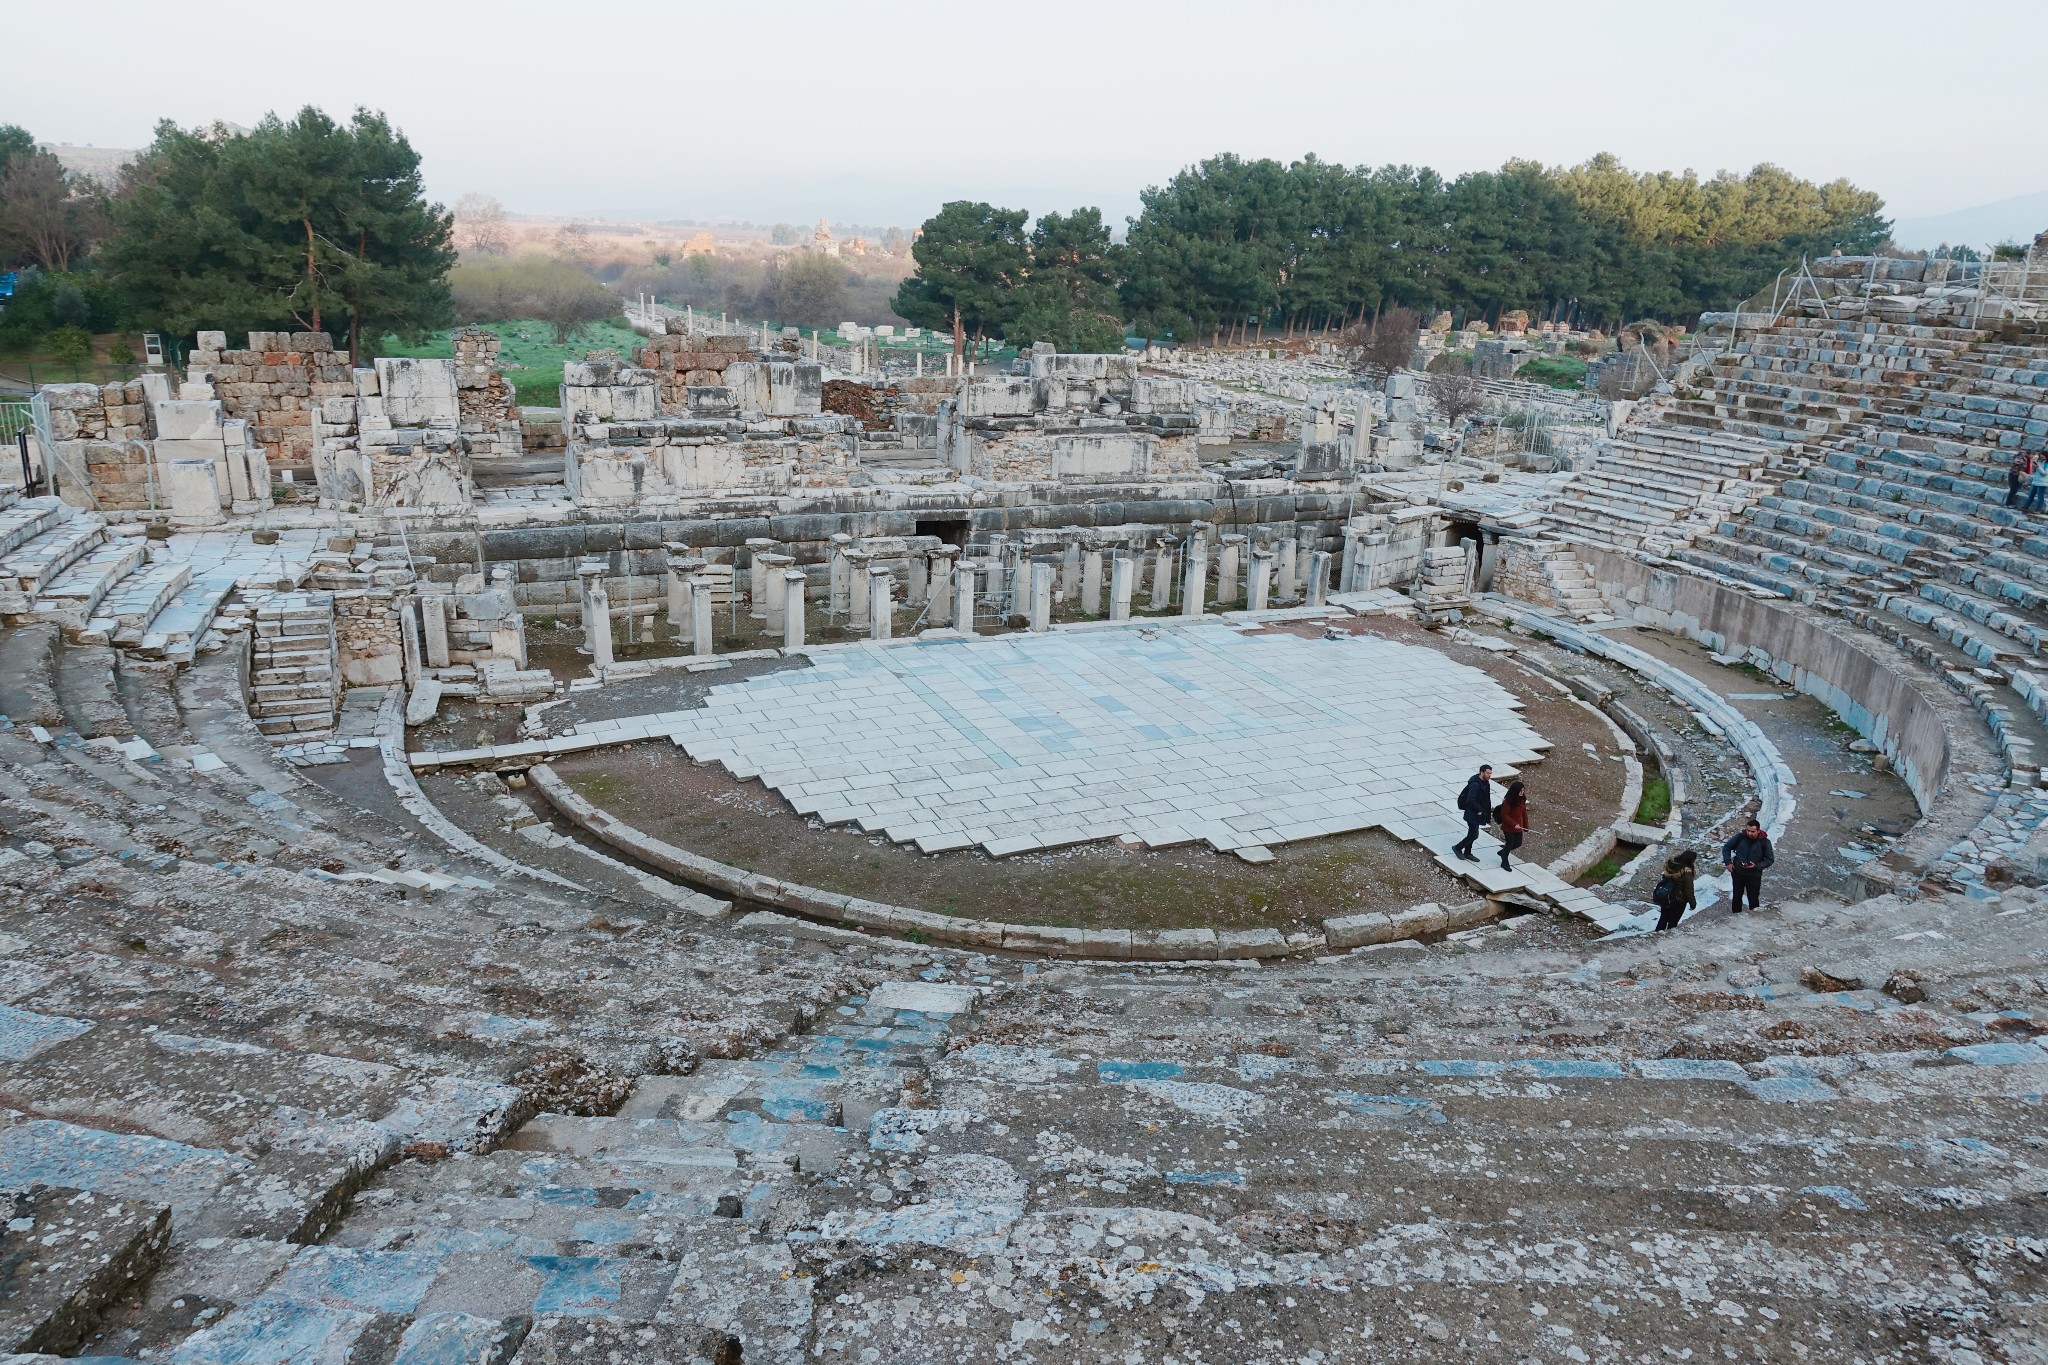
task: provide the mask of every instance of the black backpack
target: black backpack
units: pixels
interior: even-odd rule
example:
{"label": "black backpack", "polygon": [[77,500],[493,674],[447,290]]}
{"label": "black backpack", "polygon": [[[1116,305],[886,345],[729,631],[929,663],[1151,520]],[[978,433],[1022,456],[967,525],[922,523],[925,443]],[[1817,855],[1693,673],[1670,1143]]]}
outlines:
{"label": "black backpack", "polygon": [[1671,879],[1667,876],[1661,878],[1654,888],[1651,894],[1651,900],[1661,909],[1668,909],[1675,892],[1675,888]]}

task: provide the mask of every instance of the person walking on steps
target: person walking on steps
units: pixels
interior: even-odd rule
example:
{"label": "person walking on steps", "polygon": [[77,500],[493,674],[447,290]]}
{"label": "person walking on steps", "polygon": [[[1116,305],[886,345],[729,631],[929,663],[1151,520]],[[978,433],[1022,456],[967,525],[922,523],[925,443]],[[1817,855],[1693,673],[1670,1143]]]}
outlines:
{"label": "person walking on steps", "polygon": [[1684,913],[1697,907],[1695,885],[1697,854],[1691,850],[1685,850],[1667,860],[1660,880],[1652,892],[1652,901],[1660,908],[1656,931],[1670,930],[1678,925]]}
{"label": "person walking on steps", "polygon": [[1762,873],[1774,863],[1774,852],[1769,838],[1756,819],[1751,818],[1742,829],[1724,843],[1721,850],[1724,865],[1730,872],[1732,883],[1731,913],[1743,913],[1745,895],[1750,909],[1759,909]]}
{"label": "person walking on steps", "polygon": [[1482,765],[1468,780],[1457,799],[1457,805],[1466,823],[1467,833],[1464,839],[1452,848],[1456,856],[1469,861],[1478,861],[1473,847],[1480,832],[1489,823],[1492,814],[1491,765]]}
{"label": "person walking on steps", "polygon": [[1501,868],[1505,871],[1513,871],[1509,855],[1520,847],[1529,826],[1527,799],[1524,783],[1518,779],[1511,782],[1499,806],[1494,812],[1502,831]]}
{"label": "person walking on steps", "polygon": [[2028,512],[2044,511],[2044,500],[2048,500],[2048,460],[2035,461],[2028,479],[2028,490],[2026,500],[2022,510]]}
{"label": "person walking on steps", "polygon": [[2021,502],[2022,488],[2032,471],[2033,461],[2027,451],[2016,452],[2010,463],[2008,473],[2008,493],[2005,500],[2004,507],[2013,508]]}

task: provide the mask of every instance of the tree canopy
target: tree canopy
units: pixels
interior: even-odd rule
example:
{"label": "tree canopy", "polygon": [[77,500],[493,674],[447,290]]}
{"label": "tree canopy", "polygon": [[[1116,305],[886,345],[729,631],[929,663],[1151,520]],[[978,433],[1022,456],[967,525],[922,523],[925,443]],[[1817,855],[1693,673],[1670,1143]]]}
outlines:
{"label": "tree canopy", "polygon": [[1070,214],[1047,213],[1039,218],[1030,237],[1030,265],[1004,329],[1005,338],[1019,346],[1047,340],[1062,351],[1083,352],[1121,351],[1124,338],[1115,267],[1117,249],[1098,208],[1081,208]]}
{"label": "tree canopy", "polygon": [[31,134],[19,125],[0,125],[0,268],[29,263],[62,275],[85,258],[104,229],[104,192],[94,181],[67,174],[56,155],[39,148]]}
{"label": "tree canopy", "polygon": [[141,323],[178,334],[209,326],[231,330],[291,327],[325,330],[345,319],[351,351],[359,351],[363,335],[416,337],[450,320],[448,271],[454,260],[450,214],[423,199],[418,155],[382,115],[359,109],[345,125],[308,106],[287,123],[272,114],[246,135],[220,128],[190,131],[162,122],[151,145],[128,171],[112,206],[114,230],[101,252],[108,275],[128,294]]}
{"label": "tree canopy", "polygon": [[1123,306],[1144,330],[1191,339],[1227,327],[1339,324],[1397,306],[1492,316],[1515,309],[1605,323],[1646,313],[1673,319],[1736,303],[1803,254],[1866,252],[1885,242],[1889,229],[1879,197],[1841,180],[1817,185],[1768,164],[1702,181],[1692,172],[1637,174],[1605,154],[1576,167],[1548,169],[1526,160],[1447,181],[1428,169],[1399,166],[1347,169],[1308,157],[1290,164],[1225,155],[1204,161],[1141,195],[1142,212],[1130,225],[1122,275]]}
{"label": "tree canopy", "polygon": [[914,325],[952,331],[956,353],[967,336],[999,335],[1015,305],[1014,293],[1027,278],[1031,249],[1024,230],[1027,211],[1000,209],[986,203],[955,201],[943,205],[939,213],[929,220],[910,250],[919,270],[901,284],[891,308]]}

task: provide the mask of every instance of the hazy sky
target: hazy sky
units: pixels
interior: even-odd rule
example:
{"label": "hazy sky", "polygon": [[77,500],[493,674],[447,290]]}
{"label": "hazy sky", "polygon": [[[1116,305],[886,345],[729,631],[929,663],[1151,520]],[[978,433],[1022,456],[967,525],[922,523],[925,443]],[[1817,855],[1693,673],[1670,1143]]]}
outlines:
{"label": "hazy sky", "polygon": [[208,10],[122,0],[81,11],[24,4],[5,24],[12,60],[0,82],[0,122],[20,122],[45,141],[136,147],[159,120],[244,123],[312,101],[339,116],[358,104],[385,111],[421,152],[430,193],[446,201],[480,189],[520,213],[915,224],[948,198],[975,198],[1038,211],[1098,203],[1115,222],[1137,209],[1137,191],[1212,153],[1430,165],[1450,175],[1520,157],[1570,164],[1607,149],[1639,169],[1744,169],[1765,159],[1812,178],[1847,177],[1884,195],[1893,216],[1931,215],[2048,188],[2048,83],[2038,66],[2048,35],[2045,0],[1825,3],[1796,0],[1398,3],[1152,2],[914,3],[615,3],[338,0]]}

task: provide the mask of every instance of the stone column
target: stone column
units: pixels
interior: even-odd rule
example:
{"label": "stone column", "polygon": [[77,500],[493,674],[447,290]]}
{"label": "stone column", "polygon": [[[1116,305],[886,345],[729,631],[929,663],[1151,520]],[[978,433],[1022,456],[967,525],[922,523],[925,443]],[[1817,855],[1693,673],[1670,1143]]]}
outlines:
{"label": "stone column", "polygon": [[868,578],[872,557],[867,551],[848,548],[844,553],[849,581],[850,613],[849,628],[857,632],[866,630],[870,627],[872,598]]}
{"label": "stone column", "polygon": [[1007,546],[1003,571],[1003,608],[1006,619],[1026,614],[1028,588],[1026,578],[1027,564],[1022,543],[1014,543]]}
{"label": "stone column", "polygon": [[995,600],[998,616],[1006,615],[1008,611],[1007,553],[1009,537],[999,532],[991,535],[987,555],[988,560],[986,593]]}
{"label": "stone column", "polygon": [[772,636],[783,631],[783,608],[785,595],[782,574],[792,568],[796,561],[793,556],[778,554],[761,554],[756,556],[756,563],[765,566],[762,574],[766,632]]}
{"label": "stone column", "polygon": [[1081,580],[1081,611],[1088,616],[1093,617],[1102,615],[1103,567],[1103,551],[1091,547],[1085,554]]}
{"label": "stone column", "polygon": [[491,567],[488,577],[490,589],[501,593],[508,610],[505,626],[493,632],[492,650],[498,657],[511,659],[516,669],[527,668],[527,646],[523,615],[518,608],[515,572],[510,565],[501,564]]}
{"label": "stone column", "polygon": [[1081,589],[1082,561],[1082,551],[1078,538],[1067,542],[1063,551],[1058,592],[1061,601],[1073,601]]}
{"label": "stone column", "polygon": [[1205,537],[1197,534],[1190,538],[1184,582],[1181,615],[1185,617],[1200,617],[1204,612],[1208,570],[1208,545]]}
{"label": "stone column", "polygon": [[1155,611],[1164,611],[1170,604],[1176,558],[1174,537],[1165,537],[1159,542],[1152,583],[1151,608]]}
{"label": "stone column", "polygon": [[1339,591],[1347,593],[1356,590],[1356,573],[1362,533],[1347,525],[1343,531],[1343,555],[1339,577]]}
{"label": "stone column", "polygon": [[1050,631],[1056,570],[1052,561],[1033,561],[1030,567],[1030,594],[1029,629],[1036,634]]}
{"label": "stone column", "polygon": [[447,614],[448,598],[446,593],[421,593],[423,649],[426,665],[430,668],[448,668],[450,663],[448,618]]}
{"label": "stone column", "polygon": [[803,571],[790,568],[782,570],[782,610],[783,648],[787,650],[799,649],[804,645],[806,628],[805,615],[805,601],[807,577]]}
{"label": "stone column", "polygon": [[908,561],[906,605],[912,607],[924,605],[928,597],[929,550],[915,549],[910,552]]}
{"label": "stone column", "polygon": [[1137,566],[1136,561],[1127,554],[1119,552],[1111,563],[1111,587],[1110,618],[1113,622],[1129,619]]}
{"label": "stone column", "polygon": [[948,626],[953,625],[957,547],[942,545],[932,553],[930,576],[930,598],[926,618],[931,626]]}
{"label": "stone column", "polygon": [[1251,551],[1251,565],[1248,586],[1248,609],[1255,611],[1266,610],[1269,604],[1271,572],[1275,553],[1271,548],[1262,547]]}
{"label": "stone column", "polygon": [[424,656],[420,639],[420,623],[408,602],[399,613],[402,663],[406,681],[410,684],[416,684],[424,675]]}
{"label": "stone column", "polygon": [[768,588],[770,568],[764,563],[763,556],[773,551],[777,542],[768,538],[749,538],[744,542],[749,555],[749,605],[748,614],[751,618],[765,620],[768,612]]}
{"label": "stone column", "polygon": [[584,584],[584,653],[590,654],[590,667],[599,673],[612,666],[612,601],[604,589],[604,576],[601,571]]}
{"label": "stone column", "polygon": [[1298,540],[1291,536],[1281,540],[1278,546],[1277,567],[1277,599],[1283,601],[1291,600],[1296,596]]}
{"label": "stone column", "polygon": [[893,577],[889,569],[880,565],[870,565],[867,570],[871,621],[870,638],[880,641],[891,638],[894,608],[892,599]]}
{"label": "stone column", "polygon": [[1238,602],[1242,552],[1247,538],[1240,533],[1222,536],[1216,597],[1219,607],[1227,608]]}
{"label": "stone column", "polygon": [[828,610],[834,614],[849,611],[850,599],[851,568],[845,556],[852,542],[852,536],[838,532],[831,537],[828,603]]}
{"label": "stone column", "polygon": [[1315,550],[1309,556],[1309,574],[1306,586],[1306,605],[1317,607],[1326,605],[1333,555],[1330,551]]}
{"label": "stone column", "polygon": [[693,577],[691,581],[691,637],[693,654],[700,656],[708,656],[714,654],[715,632],[713,605],[713,585],[704,577]]}
{"label": "stone column", "polygon": [[596,655],[596,636],[601,633],[608,649],[612,636],[612,623],[610,619],[610,604],[606,604],[606,616],[603,630],[596,630],[596,616],[598,609],[592,600],[592,589],[604,586],[604,559],[584,559],[575,566],[575,585],[584,616],[584,647],[574,652],[583,655]]}
{"label": "stone column", "polygon": [[955,579],[955,595],[956,608],[954,614],[956,626],[970,634],[974,633],[975,627],[977,566],[963,556],[958,564]]}
{"label": "stone column", "polygon": [[667,609],[673,638],[681,643],[691,639],[690,624],[691,598],[690,581],[704,565],[704,560],[689,553],[688,547],[677,543],[670,543],[665,546],[667,552],[665,562],[667,574]]}

